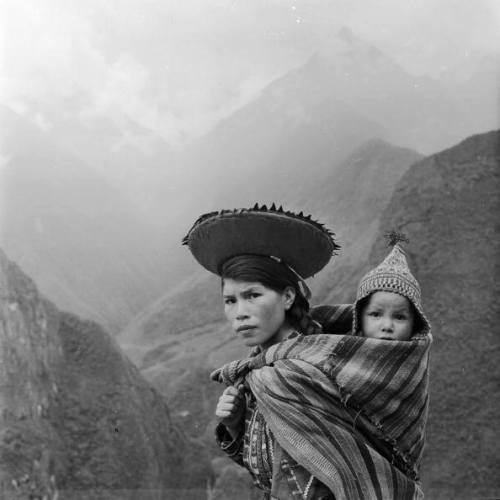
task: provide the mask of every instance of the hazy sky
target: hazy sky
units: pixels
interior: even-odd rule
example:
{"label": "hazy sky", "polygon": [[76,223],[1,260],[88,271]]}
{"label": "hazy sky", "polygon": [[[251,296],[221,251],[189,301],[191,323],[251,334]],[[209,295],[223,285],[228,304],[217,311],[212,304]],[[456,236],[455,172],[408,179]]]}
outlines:
{"label": "hazy sky", "polygon": [[349,26],[357,36],[385,51],[412,73],[434,75],[474,57],[479,52],[497,50],[500,45],[500,1],[493,0],[255,0],[0,0],[0,19],[2,35],[1,58],[0,102],[7,103],[20,111],[30,108],[41,126],[50,127],[50,110],[77,114],[83,119],[102,114],[121,120],[129,117],[171,139],[203,130],[206,125],[241,104],[267,83],[288,69],[300,64],[314,51],[328,44],[328,39],[343,25]]}

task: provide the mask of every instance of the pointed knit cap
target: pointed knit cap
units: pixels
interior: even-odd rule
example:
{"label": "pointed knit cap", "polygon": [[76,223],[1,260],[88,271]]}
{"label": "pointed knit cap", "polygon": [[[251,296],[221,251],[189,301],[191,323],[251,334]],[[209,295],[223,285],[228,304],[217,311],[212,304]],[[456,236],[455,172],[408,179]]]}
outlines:
{"label": "pointed knit cap", "polygon": [[396,242],[390,252],[382,262],[376,267],[367,273],[361,280],[357,292],[353,331],[356,332],[358,327],[359,307],[358,308],[359,301],[377,291],[385,291],[398,293],[410,300],[417,310],[422,319],[425,332],[430,331],[430,324],[423,311],[421,299],[421,291],[419,283],[409,270],[405,252],[401,245]]}

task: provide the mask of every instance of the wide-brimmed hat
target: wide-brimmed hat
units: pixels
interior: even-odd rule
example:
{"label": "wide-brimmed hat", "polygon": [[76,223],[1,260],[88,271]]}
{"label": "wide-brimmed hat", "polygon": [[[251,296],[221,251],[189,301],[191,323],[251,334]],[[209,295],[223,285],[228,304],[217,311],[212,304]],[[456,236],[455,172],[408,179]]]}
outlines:
{"label": "wide-brimmed hat", "polygon": [[210,212],[199,217],[183,240],[183,244],[187,245],[197,261],[210,272],[220,275],[221,268],[225,261],[237,255],[262,255],[272,257],[280,260],[303,278],[311,277],[323,268],[340,247],[333,239],[334,234],[309,216],[304,216],[302,212],[298,214],[278,208],[274,204],[269,208],[257,204],[252,208],[248,208]]}

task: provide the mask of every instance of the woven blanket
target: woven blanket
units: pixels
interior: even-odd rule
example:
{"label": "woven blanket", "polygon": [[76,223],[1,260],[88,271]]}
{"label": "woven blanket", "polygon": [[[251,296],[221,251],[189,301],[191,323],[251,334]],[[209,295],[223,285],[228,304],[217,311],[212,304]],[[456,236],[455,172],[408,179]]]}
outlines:
{"label": "woven blanket", "polygon": [[[351,336],[323,334],[297,337],[272,346],[265,351],[245,359],[231,362],[212,374],[213,379],[228,385],[238,383],[244,377],[257,401],[258,407],[278,442],[291,457],[330,488],[337,499],[405,499],[422,498],[422,493],[417,482],[419,465],[424,443],[428,404],[428,360],[431,334],[418,336],[409,341],[389,341]],[[384,456],[363,436],[352,417],[354,411],[361,415],[391,452],[391,457]]]}

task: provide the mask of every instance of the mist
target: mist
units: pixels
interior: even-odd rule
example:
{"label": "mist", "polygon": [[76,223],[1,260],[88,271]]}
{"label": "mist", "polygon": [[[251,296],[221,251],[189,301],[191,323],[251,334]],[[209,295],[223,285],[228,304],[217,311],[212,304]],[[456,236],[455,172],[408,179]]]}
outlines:
{"label": "mist", "polygon": [[428,448],[424,457],[423,484],[429,498],[493,497],[498,483],[494,393],[498,367],[494,355],[499,312],[499,276],[492,264],[499,250],[498,130],[499,126],[500,3],[494,0],[296,0],[0,0],[0,310],[0,350],[5,367],[2,377],[2,458],[0,495],[36,490],[44,498],[123,498],[232,499],[231,490],[251,499],[250,477],[213,452],[213,412],[220,390],[207,375],[224,363],[248,355],[223,318],[219,280],[200,267],[182,241],[195,220],[203,213],[264,204],[310,215],[331,230],[342,249],[309,284],[314,295],[310,305],[352,303],[359,278],[386,255],[382,234],[401,228],[410,239],[408,259],[421,284],[426,312],[434,328]]}
{"label": "mist", "polygon": [[[68,114],[88,125],[103,115],[124,128],[128,119],[156,133],[174,147],[179,147],[208,130],[220,119],[249,101],[270,82],[302,63],[316,51],[326,47],[340,27],[347,26],[361,39],[379,48],[411,74],[418,76],[425,75],[438,79],[470,77],[479,59],[498,51],[500,8],[494,0],[470,3],[452,0],[399,2],[395,1],[262,1],[246,2],[234,0],[176,2],[172,1],[112,1],[104,3],[94,0],[84,2],[53,0],[16,2],[4,0],[2,4],[2,103],[27,116],[41,128],[49,130]],[[123,133],[119,139],[140,142],[140,138]]]}

